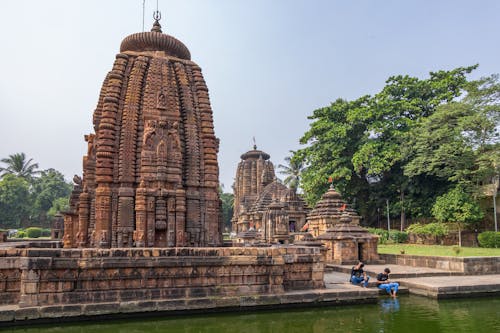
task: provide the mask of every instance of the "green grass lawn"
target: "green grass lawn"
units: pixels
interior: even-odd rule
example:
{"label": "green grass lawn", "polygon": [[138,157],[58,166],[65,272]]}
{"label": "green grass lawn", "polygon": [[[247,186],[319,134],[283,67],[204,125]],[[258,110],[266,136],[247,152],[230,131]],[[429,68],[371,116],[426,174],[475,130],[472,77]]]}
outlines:
{"label": "green grass lawn", "polygon": [[382,254],[401,254],[401,251],[404,250],[404,254],[430,256],[457,256],[461,257],[484,256],[500,256],[500,248],[463,247],[461,247],[458,254],[453,250],[457,248],[457,246],[422,245],[411,244],[378,244],[378,252]]}

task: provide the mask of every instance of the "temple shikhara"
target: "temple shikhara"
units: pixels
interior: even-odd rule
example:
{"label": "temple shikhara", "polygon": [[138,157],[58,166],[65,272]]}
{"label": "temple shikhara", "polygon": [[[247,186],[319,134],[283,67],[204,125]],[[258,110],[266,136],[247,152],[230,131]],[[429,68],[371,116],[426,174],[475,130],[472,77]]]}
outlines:
{"label": "temple shikhara", "polygon": [[123,40],[112,69],[105,78],[93,117],[95,134],[85,136],[88,146],[88,153],[83,159],[83,177],[75,177],[75,187],[70,202],[70,211],[65,214],[64,247],[149,247],[218,246],[222,243],[217,154],[219,143],[214,133],[212,114],[208,92],[200,67],[190,59],[190,52],[182,42],[162,32],[157,18],[151,31],[132,34]]}
{"label": "temple shikhara", "polygon": [[232,222],[233,232],[237,233],[239,239],[244,243],[245,239],[260,241],[267,243],[288,243],[292,234],[300,230],[306,224],[306,216],[308,209],[303,199],[292,190],[288,188],[277,180],[272,162],[270,160],[270,155],[260,150],[254,145],[253,149],[241,155],[241,160],[237,168],[234,189],[234,210]]}

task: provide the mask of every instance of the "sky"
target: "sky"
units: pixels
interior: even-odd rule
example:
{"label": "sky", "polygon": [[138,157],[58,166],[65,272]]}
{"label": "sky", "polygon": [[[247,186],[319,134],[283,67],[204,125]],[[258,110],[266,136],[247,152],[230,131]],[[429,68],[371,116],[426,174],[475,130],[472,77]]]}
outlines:
{"label": "sky", "polygon": [[[326,106],[338,98],[353,99],[380,91],[389,77],[400,74],[426,78],[429,72],[479,64],[479,68],[470,75],[471,80],[500,72],[500,0],[404,0],[158,0],[163,31],[179,39],[190,49],[192,60],[202,68],[209,90],[214,118],[215,133],[220,140],[220,180],[226,192],[230,192],[241,154],[251,149],[255,137],[258,148],[269,153],[274,164],[283,164],[290,151],[300,149],[299,139],[309,128],[308,117],[315,109]],[[122,39],[131,34],[143,30],[143,0],[32,0],[14,1],[0,0],[0,158],[23,151],[43,169],[53,168],[62,172],[68,180],[82,172],[82,157],[87,151],[84,135],[93,132],[92,117],[104,77],[111,68]],[[156,0],[145,0],[145,30],[151,29]]]}

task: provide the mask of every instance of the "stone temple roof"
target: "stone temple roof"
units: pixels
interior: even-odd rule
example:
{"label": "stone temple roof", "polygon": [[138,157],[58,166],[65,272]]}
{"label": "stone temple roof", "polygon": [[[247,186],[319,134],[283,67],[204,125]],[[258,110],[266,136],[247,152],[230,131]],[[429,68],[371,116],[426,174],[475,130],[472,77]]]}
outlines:
{"label": "stone temple roof", "polygon": [[243,160],[252,159],[257,159],[261,158],[264,160],[268,160],[270,159],[270,155],[260,150],[259,149],[258,151],[256,146],[254,146],[254,149],[247,152],[241,155],[241,159]]}
{"label": "stone temple roof", "polygon": [[331,186],[328,191],[322,196],[321,200],[317,203],[316,207],[312,210],[308,216],[308,220],[313,218],[328,217],[335,216],[340,217],[345,210],[349,215],[353,216],[357,215],[354,210],[352,210],[342,198],[340,194]]}
{"label": "stone temple roof", "polygon": [[146,51],[163,51],[168,55],[182,59],[189,60],[191,59],[190,51],[188,49],[181,41],[169,35],[162,33],[160,24],[156,20],[150,32],[145,32],[135,33],[126,37],[122,42],[120,48],[120,52],[133,51],[137,52]]}
{"label": "stone temple roof", "polygon": [[259,196],[257,200],[252,207],[250,211],[252,212],[265,211],[269,205],[275,200],[279,200],[290,190],[286,186],[280,183],[275,179],[273,182],[267,185]]}

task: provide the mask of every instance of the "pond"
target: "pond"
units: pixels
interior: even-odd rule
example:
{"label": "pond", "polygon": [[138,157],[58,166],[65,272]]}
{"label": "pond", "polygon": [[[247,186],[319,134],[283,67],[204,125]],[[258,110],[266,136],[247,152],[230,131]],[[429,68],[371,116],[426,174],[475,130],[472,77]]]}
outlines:
{"label": "pond", "polygon": [[500,298],[482,298],[438,301],[416,296],[402,296],[397,299],[381,298],[377,304],[334,307],[308,308],[303,309],[223,314],[213,314],[158,318],[148,318],[124,320],[111,320],[87,323],[55,324],[33,327],[5,328],[0,332],[51,333],[81,333],[85,332],[100,333],[178,333],[203,333],[207,332],[222,333],[236,332],[245,333],[283,333],[378,332],[403,332],[407,333],[426,332],[454,333],[469,332],[500,332]]}

